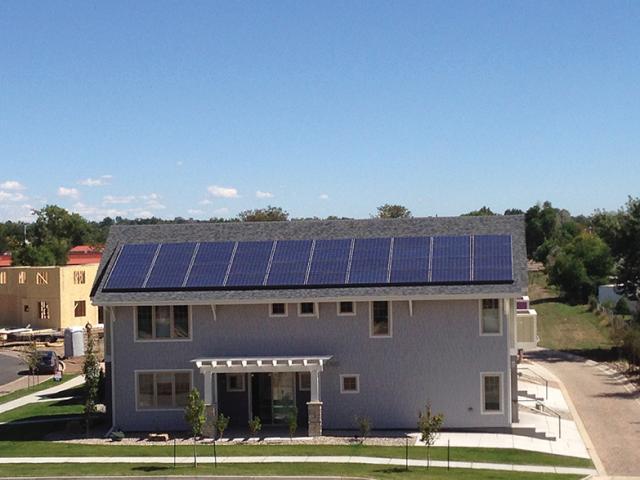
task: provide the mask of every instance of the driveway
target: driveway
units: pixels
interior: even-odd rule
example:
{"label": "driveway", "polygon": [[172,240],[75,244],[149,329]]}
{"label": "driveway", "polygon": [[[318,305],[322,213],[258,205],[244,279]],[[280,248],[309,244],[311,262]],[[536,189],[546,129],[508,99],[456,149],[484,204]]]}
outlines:
{"label": "driveway", "polygon": [[636,390],[630,390],[612,373],[606,371],[596,363],[552,351],[541,351],[527,355],[531,359],[538,362],[550,371],[563,382],[581,418],[608,475],[640,475],[640,393]]}
{"label": "driveway", "polygon": [[0,352],[0,386],[4,385],[15,380],[19,377],[18,372],[25,368],[24,364],[21,359],[15,356]]}

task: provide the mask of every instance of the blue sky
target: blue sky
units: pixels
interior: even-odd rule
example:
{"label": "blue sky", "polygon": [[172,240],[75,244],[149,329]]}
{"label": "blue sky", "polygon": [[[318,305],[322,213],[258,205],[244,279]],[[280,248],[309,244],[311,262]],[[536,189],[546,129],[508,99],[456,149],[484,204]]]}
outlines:
{"label": "blue sky", "polygon": [[32,2],[0,1],[0,219],[19,219],[46,203],[55,203],[94,219],[105,215],[183,217],[233,216],[240,210],[278,204],[295,216],[368,216],[385,202],[405,204],[416,215],[456,215],[486,205],[499,212],[511,207],[525,208],[546,199],[575,213],[591,213],[595,208],[615,209],[640,191],[640,3],[615,1],[329,2],[168,2]]}

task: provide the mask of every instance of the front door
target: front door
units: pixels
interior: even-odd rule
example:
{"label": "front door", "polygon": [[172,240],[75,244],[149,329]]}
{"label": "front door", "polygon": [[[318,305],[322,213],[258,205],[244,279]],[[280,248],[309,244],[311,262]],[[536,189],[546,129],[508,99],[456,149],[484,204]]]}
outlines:
{"label": "front door", "polygon": [[260,417],[262,424],[267,425],[271,425],[286,424],[289,415],[295,405],[295,374],[291,372],[279,373],[258,373],[252,375],[252,415]]}

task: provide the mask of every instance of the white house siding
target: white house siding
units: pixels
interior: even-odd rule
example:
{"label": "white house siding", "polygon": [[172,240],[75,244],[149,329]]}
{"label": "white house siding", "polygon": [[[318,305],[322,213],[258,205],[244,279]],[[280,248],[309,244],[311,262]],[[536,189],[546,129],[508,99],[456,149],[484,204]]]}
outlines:
{"label": "white house siding", "polygon": [[[289,304],[287,317],[269,318],[267,304],[249,305],[217,306],[217,320],[213,319],[211,306],[193,306],[192,341],[134,342],[133,307],[116,307],[114,372],[115,376],[116,426],[125,430],[186,430],[182,411],[135,411],[135,370],[192,369],[195,386],[203,392],[203,378],[190,361],[196,357],[246,356],[333,355],[320,377],[324,429],[354,428],[354,415],[369,415],[375,428],[416,428],[417,413],[429,401],[434,410],[445,414],[445,428],[509,428],[511,399],[508,340],[508,320],[503,318],[503,336],[479,336],[479,300],[453,301],[414,301],[411,317],[407,301],[393,301],[393,338],[369,338],[369,302],[357,302],[355,316],[337,316],[335,303],[320,303],[319,317],[297,317],[297,305]],[[481,372],[503,372],[503,414],[481,415]],[[339,374],[360,374],[360,394],[340,394]]]}

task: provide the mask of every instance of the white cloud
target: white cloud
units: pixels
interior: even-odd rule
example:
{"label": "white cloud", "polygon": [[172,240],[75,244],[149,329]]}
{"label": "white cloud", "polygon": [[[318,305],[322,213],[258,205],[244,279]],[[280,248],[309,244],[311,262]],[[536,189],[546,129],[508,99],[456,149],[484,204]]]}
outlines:
{"label": "white cloud", "polygon": [[98,178],[89,178],[83,179],[78,181],[78,184],[90,187],[94,187],[108,185],[113,177],[112,175],[103,175]]}
{"label": "white cloud", "polygon": [[109,205],[116,204],[128,204],[134,201],[136,197],[133,195],[119,196],[107,195],[103,197],[103,204]]}
{"label": "white cloud", "polygon": [[0,217],[6,220],[29,222],[31,222],[34,220],[32,212],[35,207],[30,204],[0,204]]}
{"label": "white cloud", "polygon": [[322,200],[327,200],[329,199],[329,195],[325,193],[321,194],[320,194],[318,198]]}
{"label": "white cloud", "polygon": [[274,196],[274,194],[270,192],[262,191],[258,190],[255,195],[256,195],[257,198],[262,199],[269,198],[273,198]]}
{"label": "white cloud", "polygon": [[208,193],[214,197],[221,198],[237,198],[239,197],[237,189],[232,187],[223,187],[215,185],[212,185],[207,188]]}
{"label": "white cloud", "polygon": [[7,181],[0,183],[0,189],[5,190],[15,191],[20,190],[25,190],[23,189],[27,188],[18,181],[14,180],[7,180]]}
{"label": "white cloud", "polygon": [[161,196],[156,193],[152,193],[147,195],[141,195],[139,198],[148,209],[153,209],[155,210],[167,208],[160,202]]}
{"label": "white cloud", "polygon": [[58,196],[65,197],[74,198],[78,198],[79,194],[79,192],[76,188],[72,188],[62,187],[62,186],[58,188],[57,192]]}
{"label": "white cloud", "polygon": [[8,192],[0,190],[0,203],[9,202],[18,202],[26,200],[27,198],[25,195],[19,192]]}
{"label": "white cloud", "polygon": [[204,211],[199,209],[188,209],[187,212],[188,214],[193,215],[200,215],[204,213]]}
{"label": "white cloud", "polygon": [[229,213],[229,208],[226,207],[223,207],[213,210],[213,213],[219,215],[224,215]]}

